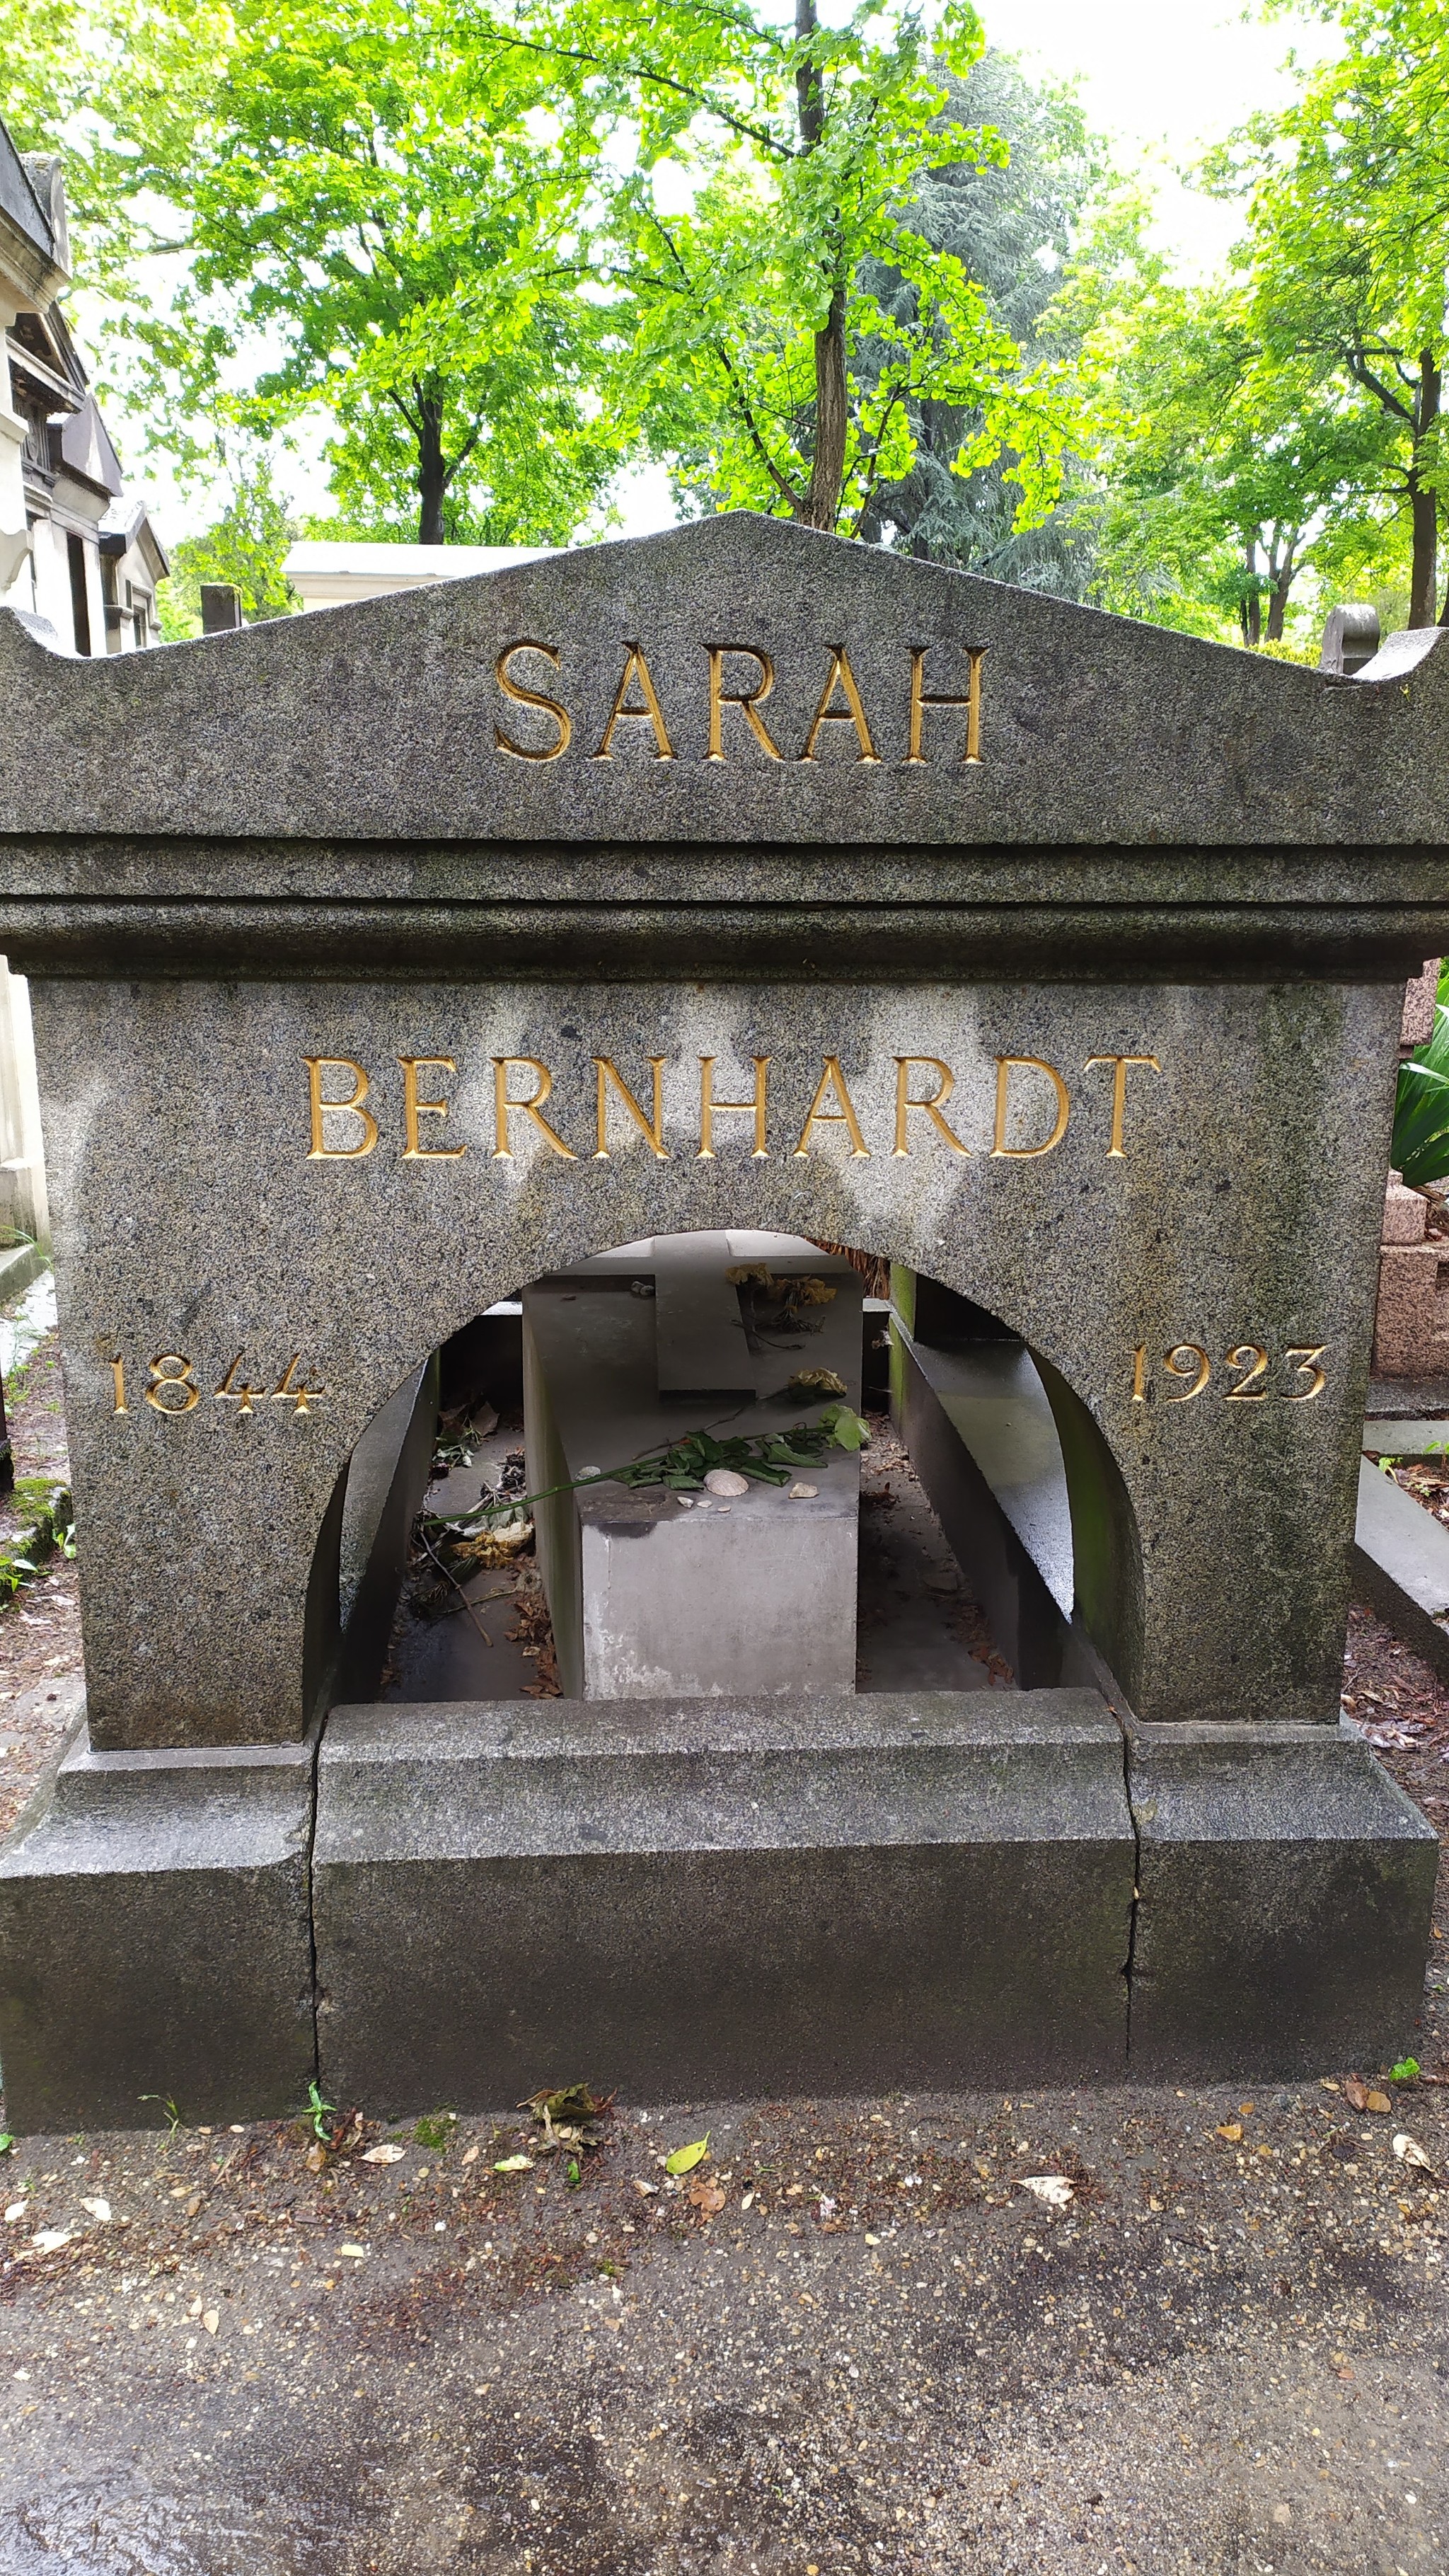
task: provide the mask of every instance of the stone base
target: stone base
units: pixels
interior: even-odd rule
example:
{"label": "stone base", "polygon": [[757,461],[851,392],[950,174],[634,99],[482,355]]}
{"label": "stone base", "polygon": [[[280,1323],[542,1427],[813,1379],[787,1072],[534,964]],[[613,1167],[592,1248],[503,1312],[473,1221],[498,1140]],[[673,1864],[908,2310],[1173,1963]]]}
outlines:
{"label": "stone base", "polygon": [[1434,1831],[1345,1720],[1340,1727],[1163,1726],[1132,1731],[1128,1763],[1133,1812],[1141,1842],[1131,1985],[1130,2070],[1141,2080],[1289,2079],[1351,2068],[1378,2068],[1411,2051],[1421,2000],[1438,1857]]}
{"label": "stone base", "polygon": [[321,1755],[315,1872],[321,2078],[332,2098],[384,2113],[440,2102],[468,2110],[514,2101],[537,2086],[587,2079],[649,2099],[1119,2077],[1125,2056],[1127,1952],[1135,1856],[1118,1728],[1094,1693],[1063,1692],[617,1705],[606,1712],[558,1702],[335,1710]]}
{"label": "stone base", "polygon": [[18,2133],[164,2124],[169,2100],[188,2124],[284,2114],[303,2103],[315,2069],[309,1875],[315,1745],[94,1754],[81,1730],[37,1793],[0,1857],[0,2057],[9,2126]]}
{"label": "stone base", "polygon": [[1413,2046],[1438,1854],[1435,1835],[1350,1728],[1161,1727],[1123,1735],[1096,1693],[1066,1690],[731,1702],[367,1705],[334,1710],[321,1747],[94,1755],[79,1733],[0,1857],[0,2049],[12,2128],[53,2131],[155,2122],[171,2100],[188,2123],[279,2115],[301,2106],[317,2065],[330,2098],[378,2113],[507,2105],[538,2085],[587,2078],[644,2099],[1193,2078],[1254,2081],[1385,2065]]}

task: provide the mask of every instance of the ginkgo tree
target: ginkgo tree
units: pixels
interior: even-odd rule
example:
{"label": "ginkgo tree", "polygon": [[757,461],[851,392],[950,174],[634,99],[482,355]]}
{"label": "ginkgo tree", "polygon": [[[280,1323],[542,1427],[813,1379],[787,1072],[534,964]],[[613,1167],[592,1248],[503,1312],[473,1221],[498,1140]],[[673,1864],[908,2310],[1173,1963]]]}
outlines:
{"label": "ginkgo tree", "polygon": [[[827,530],[857,533],[877,491],[910,471],[914,413],[931,400],[963,414],[962,472],[1007,453],[1023,518],[1044,515],[1055,499],[1074,414],[1069,381],[1045,364],[1030,366],[966,264],[908,221],[923,174],[945,163],[1004,161],[1007,147],[991,127],[959,128],[948,115],[950,76],[963,77],[983,48],[980,25],[965,0],[947,0],[929,33],[914,7],[860,5],[840,27],[822,26],[813,0],[794,0],[793,20],[743,0],[523,0],[475,18],[480,41],[502,61],[523,57],[550,67],[564,129],[594,150],[593,269],[613,348],[607,398],[612,415],[674,468],[677,486],[700,507],[748,505]],[[891,278],[889,298],[872,292],[871,275]]]}

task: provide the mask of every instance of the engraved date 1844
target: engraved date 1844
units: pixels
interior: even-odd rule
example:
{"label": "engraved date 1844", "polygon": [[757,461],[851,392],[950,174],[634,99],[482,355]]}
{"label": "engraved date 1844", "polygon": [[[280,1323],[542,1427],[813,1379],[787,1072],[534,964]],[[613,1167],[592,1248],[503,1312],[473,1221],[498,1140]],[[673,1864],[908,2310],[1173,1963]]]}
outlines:
{"label": "engraved date 1844", "polygon": [[[255,1416],[259,1406],[289,1404],[292,1419],[307,1415],[327,1391],[321,1386],[308,1383],[308,1372],[301,1368],[301,1353],[293,1353],[275,1386],[252,1382],[246,1373],[244,1351],[238,1351],[212,1395],[212,1403],[236,1407],[238,1418]],[[177,1352],[162,1352],[150,1361],[142,1399],[155,1411],[173,1419],[193,1412],[201,1401],[203,1392],[190,1357]],[[116,1354],[108,1359],[114,1386],[113,1415],[129,1415],[125,1358]]]}

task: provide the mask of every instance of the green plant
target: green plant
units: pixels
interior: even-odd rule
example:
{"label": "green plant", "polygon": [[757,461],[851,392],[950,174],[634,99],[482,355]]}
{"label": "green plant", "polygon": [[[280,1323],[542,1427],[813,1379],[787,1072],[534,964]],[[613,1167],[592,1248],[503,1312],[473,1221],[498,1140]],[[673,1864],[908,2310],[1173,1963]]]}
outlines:
{"label": "green plant", "polygon": [[325,2144],[329,2142],[331,2135],[330,2123],[337,2107],[324,2098],[315,2080],[309,2084],[308,2112],[311,2116],[314,2135]]}
{"label": "green plant", "polygon": [[0,2132],[0,2155],[7,2154],[13,2151],[15,2144],[15,2139],[13,2133],[7,2132]]}
{"label": "green plant", "polygon": [[70,1490],[45,1478],[23,1478],[16,1481],[13,1497],[28,1525],[20,1540],[10,1549],[0,1553],[0,1600],[13,1597],[41,1573],[43,1560],[54,1551],[71,1560],[76,1554],[74,1511]]}
{"label": "green plant", "polygon": [[663,1485],[680,1493],[702,1490],[709,1472],[724,1468],[758,1481],[783,1486],[797,1470],[817,1464],[834,1446],[855,1453],[869,1441],[869,1424],[846,1403],[828,1405],[815,1423],[797,1423],[783,1431],[717,1439],[709,1429],[697,1430],[611,1470],[597,1470],[527,1495],[486,1495],[470,1513],[457,1516],[426,1516],[424,1527],[459,1535],[526,1516],[541,1500],[591,1484],[614,1481],[633,1489]]}
{"label": "green plant", "polygon": [[1421,2072],[1420,2064],[1418,2060],[1410,2056],[1397,2061],[1390,2070],[1389,2079],[1392,2083],[1409,2084],[1417,2081]]}
{"label": "green plant", "polygon": [[440,2110],[419,2118],[414,2129],[414,2141],[434,2152],[444,2153],[450,2144],[458,2116],[454,2110]]}
{"label": "green plant", "polygon": [[182,2116],[173,2098],[155,2093],[144,2093],[138,2098],[142,2101],[152,2101],[158,2103],[169,2123],[169,2133],[173,2138],[182,2123]]}
{"label": "green plant", "polygon": [[1410,1186],[1418,1187],[1449,1176],[1449,1006],[1437,1003],[1431,1037],[1399,1071],[1390,1160]]}

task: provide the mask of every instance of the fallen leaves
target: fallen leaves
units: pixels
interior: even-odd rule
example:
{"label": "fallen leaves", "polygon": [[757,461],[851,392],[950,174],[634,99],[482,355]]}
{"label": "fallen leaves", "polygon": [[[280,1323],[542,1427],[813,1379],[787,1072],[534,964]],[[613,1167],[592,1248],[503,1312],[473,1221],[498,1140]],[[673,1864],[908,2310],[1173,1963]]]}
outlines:
{"label": "fallen leaves", "polygon": [[72,2241],[73,2231],[65,2229],[47,2228],[39,2231],[30,2240],[34,2249],[43,2253],[57,2251]]}
{"label": "fallen leaves", "polygon": [[494,2161],[493,2169],[496,2173],[503,2174],[515,2173],[533,2169],[535,2161],[532,2157],[520,2153]]}
{"label": "fallen leaves", "polygon": [[4,2212],[4,2223],[11,2226],[27,2216],[29,2204],[24,2198],[7,2205]]}
{"label": "fallen leaves", "polygon": [[203,2311],[200,2321],[205,2332],[210,2336],[215,2336],[219,2330],[220,2316],[219,2311],[215,2308]]}
{"label": "fallen leaves", "polygon": [[1019,2186],[1043,2203],[1054,2208],[1066,2208],[1075,2197],[1075,2186],[1066,2176],[1052,2174],[1019,2178]]}
{"label": "fallen leaves", "polygon": [[[406,2151],[403,2145],[393,2142],[383,2142],[365,2151],[359,2161],[370,2164],[388,2165],[404,2159]],[[476,2147],[462,2160],[467,2164],[478,2152]]]}
{"label": "fallen leaves", "polygon": [[1409,2133],[1401,2132],[1395,2134],[1392,2141],[1392,2148],[1395,2157],[1411,2167],[1420,2169],[1432,2177],[1434,2170],[1428,2156],[1418,2142]]}
{"label": "fallen leaves", "polygon": [[719,2184],[701,2175],[691,2186],[687,2196],[690,2202],[707,2221],[726,2206],[727,2194]]}
{"label": "fallen leaves", "polygon": [[1378,2088],[1367,2085],[1361,2077],[1355,2074],[1345,2078],[1342,2087],[1343,2094],[1352,2108],[1358,2111],[1386,2115],[1393,2108],[1389,2096]]}
{"label": "fallen leaves", "polygon": [[685,2145],[675,2150],[664,2159],[664,2169],[670,2175],[677,2178],[691,2171],[706,2159],[709,2153],[709,2133],[702,2139]]}
{"label": "fallen leaves", "polygon": [[1243,2128],[1239,2121],[1218,2124],[1215,2134],[1231,2144],[1239,2144],[1243,2136]]}
{"label": "fallen leaves", "polygon": [[99,2223],[109,2223],[112,2213],[109,2201],[101,2197],[87,2197],[81,2199],[80,2206]]}
{"label": "fallen leaves", "polygon": [[614,2096],[596,2096],[585,2082],[557,2088],[541,2088],[519,2103],[518,2108],[532,2110],[544,2133],[537,2143],[539,2153],[551,2153],[561,2148],[592,2150],[603,2145],[603,2133],[599,2124],[611,2114]]}

